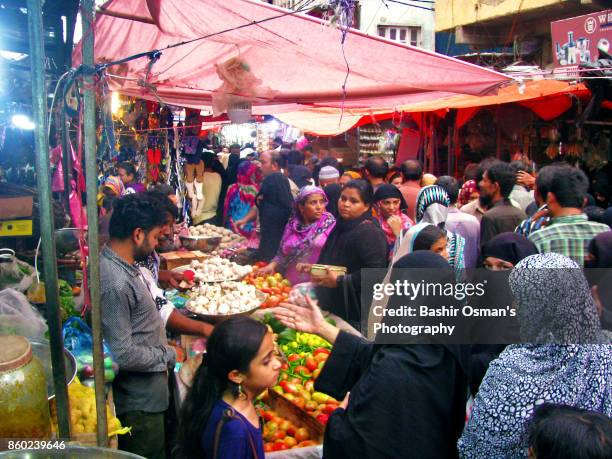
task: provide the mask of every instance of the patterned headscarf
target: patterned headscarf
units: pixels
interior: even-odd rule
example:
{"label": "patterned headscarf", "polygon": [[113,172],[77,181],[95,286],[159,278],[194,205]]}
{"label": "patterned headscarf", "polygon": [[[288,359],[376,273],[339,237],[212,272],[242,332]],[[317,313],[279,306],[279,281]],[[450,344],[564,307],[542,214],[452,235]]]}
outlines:
{"label": "patterned headscarf", "polygon": [[[428,223],[443,228],[447,218],[450,203],[450,199],[445,189],[438,185],[432,185],[421,188],[417,196],[416,207],[416,220],[420,223]],[[446,231],[448,240],[447,244],[447,248],[449,255],[449,262],[453,268],[458,271],[465,268],[464,256],[465,242],[465,238],[453,232]]]}
{"label": "patterned headscarf", "polygon": [[118,197],[122,197],[125,193],[125,188],[123,183],[120,178],[121,177],[115,176],[108,176],[104,182],[102,186],[108,188],[113,191],[113,193]]}
{"label": "patterned headscarf", "polygon": [[300,189],[300,190],[294,201],[294,208],[291,216],[285,227],[279,250],[279,254],[273,259],[282,267],[302,261],[308,260],[313,250],[317,250],[314,245],[315,239],[323,236],[325,240],[336,224],[336,220],[331,213],[325,211],[317,221],[313,223],[306,224],[300,214],[298,204],[303,203],[310,195],[319,194],[325,199],[325,206],[328,202],[325,193],[320,187],[309,185]]}
{"label": "patterned headscarf", "polygon": [[476,459],[527,457],[529,420],[537,406],[544,403],[562,404],[598,412],[612,418],[612,346],[604,344],[551,344],[560,342],[593,343],[603,338],[594,304],[586,281],[578,264],[561,254],[548,253],[530,256],[520,261],[510,274],[510,287],[518,303],[521,337],[525,340],[547,344],[520,344],[508,346],[490,365],[475,399],[471,417],[458,443],[459,457]]}
{"label": "patterned headscarf", "polygon": [[543,344],[553,343],[558,344],[598,343],[603,340],[600,323],[595,304],[587,281],[580,266],[569,258],[556,253],[547,253],[528,256],[520,261],[512,271],[509,279],[511,291],[518,305],[518,316],[522,339],[529,342]]}
{"label": "patterned headscarf", "polygon": [[468,204],[470,201],[471,194],[478,190],[477,184],[475,180],[467,180],[463,185],[460,190],[457,201],[458,207]]}
{"label": "patterned headscarf", "polygon": [[416,205],[416,221],[419,222],[423,221],[431,224],[438,225],[445,222],[450,204],[450,200],[448,194],[445,189],[438,185],[431,185],[421,188],[417,196]]}

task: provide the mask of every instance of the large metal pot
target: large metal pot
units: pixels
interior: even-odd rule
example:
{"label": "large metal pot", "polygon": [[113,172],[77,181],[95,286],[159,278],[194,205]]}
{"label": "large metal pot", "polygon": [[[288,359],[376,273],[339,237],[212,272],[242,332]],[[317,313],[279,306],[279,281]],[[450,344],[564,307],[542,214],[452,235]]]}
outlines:
{"label": "large metal pot", "polygon": [[[47,387],[48,399],[50,400],[55,397],[55,392],[53,380],[53,375],[51,362],[50,345],[49,341],[41,340],[29,339],[32,349],[32,353],[42,362],[45,373]],[[66,371],[66,384],[69,385],[75,378],[77,371],[77,363],[73,354],[65,348],[64,350],[64,359]]]}
{"label": "large metal pot", "polygon": [[[123,451],[103,448],[66,445],[64,449],[23,450],[19,450],[0,452],[0,459],[145,459],[140,456]],[[52,440],[48,443],[54,443]]]}

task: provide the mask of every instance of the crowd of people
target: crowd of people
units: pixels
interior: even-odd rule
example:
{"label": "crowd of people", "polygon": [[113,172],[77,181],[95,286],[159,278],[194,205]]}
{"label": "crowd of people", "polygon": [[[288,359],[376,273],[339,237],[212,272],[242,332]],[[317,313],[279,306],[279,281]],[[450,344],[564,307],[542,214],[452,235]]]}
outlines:
{"label": "crowd of people", "polygon": [[[293,284],[308,283],[316,300],[306,297],[307,307],[283,303],[276,314],[286,326],[321,336],[333,344],[331,356],[314,387],[344,402],[330,416],[323,445],[324,457],[505,458],[606,458],[612,456],[612,309],[611,280],[604,271],[589,277],[581,268],[612,268],[612,207],[598,196],[601,212],[585,211],[591,201],[589,181],[583,171],[562,162],[544,167],[536,174],[521,162],[507,163],[492,158],[466,168],[463,179],[425,174],[419,161],[409,160],[392,169],[381,157],[370,157],[361,169],[344,170],[335,158],[316,159],[308,147],[302,151],[277,149],[243,156],[230,149],[226,167],[211,153],[206,153],[206,171],[220,176],[209,186],[205,182],[203,221],[222,225],[246,237],[252,261],[266,261],[262,273],[282,272]],[[172,239],[177,216],[177,194],[170,187],[148,191],[138,190],[133,168],[123,163],[118,166],[119,180],[111,176],[101,188],[101,224],[107,226],[108,240],[101,257],[103,328],[121,371],[113,384],[118,417],[134,430],[121,447],[150,458],[164,457],[163,412],[168,408],[167,371],[174,363],[174,351],[164,343],[165,328],[209,337],[206,358],[183,405],[175,453],[182,457],[263,458],[262,434],[252,402],[262,390],[275,384],[281,363],[275,353],[271,333],[252,319],[240,317],[213,327],[181,317],[166,304],[159,283],[171,285],[180,279],[160,270],[155,248]],[[432,269],[457,281],[465,270],[482,267],[510,273],[508,288],[516,302],[519,344],[471,345],[426,344],[380,345],[341,330],[322,319],[322,309],[336,314],[358,331],[364,332],[362,271],[371,268],[385,269],[389,280],[400,279],[404,268]],[[309,274],[313,263],[341,267],[316,277]]]}

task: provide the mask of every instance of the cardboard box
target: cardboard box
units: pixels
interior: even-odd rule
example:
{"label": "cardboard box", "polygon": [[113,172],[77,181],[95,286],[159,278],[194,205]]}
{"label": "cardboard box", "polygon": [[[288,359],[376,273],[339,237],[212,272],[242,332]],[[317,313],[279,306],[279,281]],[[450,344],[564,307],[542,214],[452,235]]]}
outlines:
{"label": "cardboard box", "polygon": [[190,264],[193,260],[202,261],[210,257],[210,255],[200,251],[175,251],[173,252],[168,252],[160,254],[161,260],[161,267],[164,269],[171,270],[176,268],[182,266]]}
{"label": "cardboard box", "polygon": [[29,189],[19,186],[7,183],[0,183],[0,220],[7,220],[31,217],[33,208],[33,194]]}

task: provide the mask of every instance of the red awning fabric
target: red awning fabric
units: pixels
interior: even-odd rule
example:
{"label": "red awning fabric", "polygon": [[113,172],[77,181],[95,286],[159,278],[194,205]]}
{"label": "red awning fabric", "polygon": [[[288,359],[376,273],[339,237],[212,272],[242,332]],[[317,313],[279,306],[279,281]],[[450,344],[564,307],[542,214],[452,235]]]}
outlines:
{"label": "red awning fabric", "polygon": [[[248,64],[251,72],[270,92],[253,100],[253,112],[257,114],[271,114],[297,110],[306,107],[383,108],[390,112],[396,106],[419,101],[436,99],[456,93],[478,95],[495,93],[500,86],[512,80],[508,76],[442,55],[350,30],[344,43],[344,54],[350,70],[344,95],[342,89],[347,73],[341,42],[341,31],[316,18],[276,7],[260,1],[247,0],[110,0],[101,7],[113,13],[138,19],[132,20],[97,13],[95,23],[95,63],[109,62],[142,52],[157,49],[161,50],[161,57],[152,67],[147,81],[154,86],[160,99],[169,104],[203,109],[211,107],[211,94],[222,85],[215,66],[237,57]],[[146,76],[149,59],[145,57],[110,67],[109,87],[123,94],[152,100],[156,98],[152,91],[138,84]],[[172,49],[164,50],[167,45],[217,33],[229,29],[233,30]],[[73,53],[73,60],[77,65],[81,60],[80,43]],[[276,16],[280,17],[255,25],[244,26],[250,23]]]}
{"label": "red awning fabric", "polygon": [[[572,84],[565,82],[553,80],[538,80],[526,82],[523,87],[517,83],[500,89],[497,95],[488,96],[455,95],[432,100],[399,106],[394,110],[404,113],[415,113],[434,112],[442,118],[450,109],[458,109],[457,123],[461,126],[466,123],[480,108],[512,103],[517,103],[530,109],[538,116],[546,121],[556,118],[570,108],[572,98],[577,97],[582,99],[590,97],[590,93],[584,84]],[[324,110],[315,108],[294,112],[274,115],[285,123],[290,124],[306,132],[321,135],[337,135],[359,125],[368,123],[371,116],[375,115],[381,119],[386,115],[390,117],[390,112],[383,110],[365,110],[359,109],[345,110],[340,124],[341,110],[329,108]]]}

